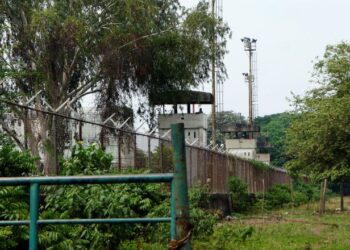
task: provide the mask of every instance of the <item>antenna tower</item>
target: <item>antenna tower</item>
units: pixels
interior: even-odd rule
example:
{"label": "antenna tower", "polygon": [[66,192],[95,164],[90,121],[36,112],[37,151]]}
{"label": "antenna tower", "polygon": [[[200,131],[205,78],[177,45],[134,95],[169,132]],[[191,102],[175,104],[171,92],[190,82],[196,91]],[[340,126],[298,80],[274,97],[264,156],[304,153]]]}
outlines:
{"label": "antenna tower", "polygon": [[248,126],[253,127],[253,122],[255,117],[256,118],[257,116],[258,110],[258,106],[257,83],[257,60],[256,45],[257,39],[253,39],[246,37],[240,40],[244,43],[244,49],[247,53],[248,51],[249,61],[249,73],[243,73],[245,80],[248,84],[249,94],[249,101],[248,106],[249,104]]}
{"label": "antenna tower", "polygon": [[[221,39],[218,39],[215,33],[215,27],[213,27],[213,35],[211,44],[212,54],[212,94],[214,98],[214,101],[212,105],[212,138],[211,140],[214,144],[216,141],[216,113],[223,111],[223,83],[222,78],[218,77],[219,73],[219,70],[217,62],[217,55],[216,48],[217,44],[222,43]],[[212,17],[216,19],[219,23],[222,22],[223,10],[223,0],[212,0],[211,3],[212,13]]]}
{"label": "antenna tower", "polygon": [[[216,102],[217,112],[222,112],[223,110],[224,101],[223,96],[223,81],[217,77],[218,75],[219,69],[217,64],[215,65],[216,71],[216,90],[217,88],[216,95]],[[222,22],[223,18],[223,0],[216,0],[216,4],[215,9],[216,11],[215,16],[219,23]],[[222,42],[221,38],[216,38],[216,43],[219,44]]]}

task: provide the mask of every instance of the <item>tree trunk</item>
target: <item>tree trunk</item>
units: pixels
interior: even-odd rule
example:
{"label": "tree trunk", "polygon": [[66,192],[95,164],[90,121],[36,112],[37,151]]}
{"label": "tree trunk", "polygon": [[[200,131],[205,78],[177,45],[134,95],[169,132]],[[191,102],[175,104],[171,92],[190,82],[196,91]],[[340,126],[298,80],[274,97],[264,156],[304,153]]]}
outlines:
{"label": "tree trunk", "polygon": [[320,216],[323,215],[323,209],[322,211],[323,205],[322,207],[323,197],[323,186],[324,184],[322,180],[320,187],[320,199],[319,210],[319,214]]}
{"label": "tree trunk", "polygon": [[340,183],[340,207],[341,211],[344,211],[344,184],[343,179]]}
{"label": "tree trunk", "polygon": [[326,179],[321,183],[320,196],[320,207],[319,212],[320,216],[324,214],[325,210],[326,194],[327,183],[327,179]]}
{"label": "tree trunk", "polygon": [[325,210],[326,196],[327,180],[326,178],[321,184],[320,193],[320,203],[319,214],[320,216],[324,214]]}
{"label": "tree trunk", "polygon": [[326,201],[326,197],[327,183],[327,179],[324,180],[323,191],[323,201],[322,206],[323,204],[323,214],[325,211]]}
{"label": "tree trunk", "polygon": [[34,128],[33,130],[33,126],[35,129],[35,124],[32,124],[33,118],[33,112],[27,111],[27,115],[25,117],[23,121],[24,123],[24,134],[27,145],[28,143],[28,148],[33,156],[37,157],[39,159],[36,161],[37,169],[40,173],[43,170],[41,165],[40,162],[40,156],[38,147],[39,143],[38,135],[37,137],[35,134],[36,132]]}

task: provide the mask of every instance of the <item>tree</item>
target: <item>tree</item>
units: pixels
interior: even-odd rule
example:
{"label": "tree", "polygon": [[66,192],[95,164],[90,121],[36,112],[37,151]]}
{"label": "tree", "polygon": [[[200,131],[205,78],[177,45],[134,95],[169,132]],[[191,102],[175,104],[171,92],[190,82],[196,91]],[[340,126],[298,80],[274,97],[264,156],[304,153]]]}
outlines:
{"label": "tree", "polygon": [[[161,90],[184,89],[205,82],[209,75],[211,55],[210,39],[215,35],[222,38],[215,49],[222,76],[226,75],[222,60],[225,53],[225,38],[229,31],[227,26],[210,16],[207,3],[202,0],[194,10],[188,11],[176,1],[143,0],[125,1],[118,0],[96,1],[71,1],[45,0],[15,1],[5,0],[0,3],[0,31],[2,35],[0,57],[2,89],[16,98],[22,104],[41,90],[43,92],[34,99],[35,108],[45,109],[48,105],[58,112],[69,115],[72,108],[62,105],[68,100],[73,109],[79,108],[79,98],[92,93],[98,93],[98,106],[104,119],[114,112],[118,113],[120,107],[130,104],[131,95],[147,97],[149,93]],[[11,111],[23,121],[25,138],[23,140],[14,133],[10,134],[22,148],[29,148],[34,156],[39,156],[39,148],[41,144],[44,151],[44,169],[46,174],[54,174],[58,172],[57,157],[62,155],[69,132],[64,119],[19,109],[12,106]],[[141,100],[140,105],[141,114],[145,112],[147,106]],[[4,131],[9,121],[3,120],[2,125]],[[49,104],[45,106],[42,97]],[[77,95],[80,89],[82,94]]]}
{"label": "tree", "polygon": [[[216,115],[217,128],[216,133],[216,144],[225,144],[225,139],[229,138],[229,135],[224,135],[226,134],[221,132],[224,127],[227,126],[232,125],[235,123],[246,123],[245,118],[239,114],[232,111],[221,111],[223,112],[218,112]],[[208,116],[208,143],[209,143],[212,137],[212,125],[211,127],[212,120],[211,122],[212,115]]]}
{"label": "tree", "polygon": [[267,137],[269,142],[272,146],[269,150],[271,157],[271,161],[272,165],[276,166],[281,167],[288,161],[288,157],[285,155],[286,133],[289,126],[293,119],[294,114],[289,113],[286,112],[282,113],[269,115],[262,117],[257,117],[255,120],[256,125],[260,126],[261,135]]}
{"label": "tree", "polygon": [[296,119],[293,121],[287,134],[287,152],[289,156],[293,158],[287,165],[291,171],[297,172],[301,171],[310,174],[317,179],[322,179],[329,178],[333,180],[341,180],[350,175],[350,143],[349,145],[350,133],[349,125],[350,119],[349,111],[350,103],[350,44],[343,42],[333,46],[327,46],[326,51],[322,59],[318,59],[315,65],[314,80],[318,83],[318,87],[306,93],[305,97],[296,97],[294,102],[296,107]]}

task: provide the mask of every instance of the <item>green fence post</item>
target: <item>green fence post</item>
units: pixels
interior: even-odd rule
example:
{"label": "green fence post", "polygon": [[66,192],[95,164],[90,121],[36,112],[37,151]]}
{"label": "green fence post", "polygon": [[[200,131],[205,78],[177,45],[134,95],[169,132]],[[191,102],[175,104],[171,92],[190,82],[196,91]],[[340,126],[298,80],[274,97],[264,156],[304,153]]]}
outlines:
{"label": "green fence post", "polygon": [[[189,212],[188,189],[187,181],[186,158],[185,144],[184,129],[184,123],[179,123],[177,124],[172,124],[171,127],[172,140],[173,152],[173,156],[175,165],[174,178],[174,194],[175,202],[176,224],[176,239],[181,241],[191,235],[189,235],[191,228],[189,220]],[[184,246],[183,249],[192,249],[190,239],[189,237]]]}
{"label": "green fence post", "polygon": [[170,224],[171,232],[171,240],[176,240],[176,215],[175,200],[175,194],[174,196],[175,189],[175,183],[174,178],[171,182],[171,226]]}
{"label": "green fence post", "polygon": [[39,198],[39,184],[37,183],[31,183],[30,186],[30,214],[29,235],[29,250],[37,250],[38,248],[38,218]]}

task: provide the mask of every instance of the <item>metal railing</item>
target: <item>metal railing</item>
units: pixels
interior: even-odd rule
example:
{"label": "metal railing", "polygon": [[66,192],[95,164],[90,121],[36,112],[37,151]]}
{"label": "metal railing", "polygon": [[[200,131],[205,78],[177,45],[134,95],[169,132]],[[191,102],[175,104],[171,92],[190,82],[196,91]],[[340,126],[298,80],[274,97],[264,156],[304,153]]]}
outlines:
{"label": "metal railing", "polygon": [[[0,226],[23,225],[29,225],[29,250],[38,250],[38,225],[59,224],[106,224],[129,223],[159,223],[170,222],[171,240],[176,240],[176,215],[175,196],[174,192],[175,183],[173,174],[151,174],[149,175],[129,175],[107,176],[73,176],[51,177],[29,177],[7,178],[0,178],[0,186],[12,186],[25,185],[30,187],[30,211],[29,220],[18,220],[0,221]],[[39,196],[41,185],[60,185],[103,184],[116,184],[119,183],[171,183],[171,209],[171,217],[141,218],[103,218],[81,219],[39,219],[39,205],[40,201]]]}

